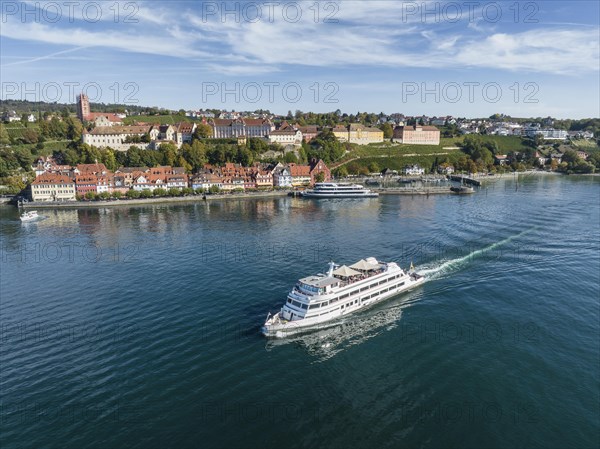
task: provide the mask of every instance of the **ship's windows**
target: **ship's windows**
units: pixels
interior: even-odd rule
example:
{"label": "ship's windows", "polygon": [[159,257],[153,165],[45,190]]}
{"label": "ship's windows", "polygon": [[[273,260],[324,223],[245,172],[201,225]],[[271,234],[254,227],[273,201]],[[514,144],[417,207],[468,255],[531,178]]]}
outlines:
{"label": "ship's windows", "polygon": [[402,286],[406,283],[404,282],[402,282],[398,285],[401,286]]}
{"label": "ship's windows", "polygon": [[303,309],[307,309],[308,308],[307,304],[301,304],[301,308]]}
{"label": "ship's windows", "polygon": [[287,302],[290,303],[292,303],[292,300],[288,298]]}
{"label": "ship's windows", "polygon": [[368,287],[366,286],[364,287],[363,287],[359,290],[362,292],[368,289]]}

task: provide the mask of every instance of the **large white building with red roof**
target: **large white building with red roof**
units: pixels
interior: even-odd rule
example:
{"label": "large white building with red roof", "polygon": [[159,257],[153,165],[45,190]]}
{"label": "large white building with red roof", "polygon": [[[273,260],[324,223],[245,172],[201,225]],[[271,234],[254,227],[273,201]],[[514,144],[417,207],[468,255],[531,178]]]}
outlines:
{"label": "large white building with red roof", "polygon": [[209,122],[213,129],[213,138],[227,138],[250,137],[267,138],[275,128],[272,122],[268,119],[260,119],[241,118],[237,119],[214,119]]}

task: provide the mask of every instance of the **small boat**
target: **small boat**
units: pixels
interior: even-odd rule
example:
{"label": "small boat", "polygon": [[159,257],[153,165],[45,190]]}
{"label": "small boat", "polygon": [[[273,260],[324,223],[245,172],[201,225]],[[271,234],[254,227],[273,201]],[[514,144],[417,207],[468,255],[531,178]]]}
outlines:
{"label": "small boat", "polygon": [[23,222],[27,222],[35,220],[39,218],[37,211],[26,211],[20,216],[20,220]]}

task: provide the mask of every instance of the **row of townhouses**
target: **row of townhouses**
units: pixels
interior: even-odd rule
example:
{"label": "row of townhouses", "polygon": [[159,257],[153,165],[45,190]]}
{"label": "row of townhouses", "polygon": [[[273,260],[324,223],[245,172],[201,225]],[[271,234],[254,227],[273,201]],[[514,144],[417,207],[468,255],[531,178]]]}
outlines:
{"label": "row of townhouses", "polygon": [[266,164],[256,163],[249,167],[244,167],[239,164],[227,163],[221,167],[207,164],[204,168],[194,175],[188,175],[182,167],[161,166],[152,168],[142,167],[122,167],[113,172],[108,170],[103,163],[87,164],[80,164],[74,167],[54,164],[53,159],[40,157],[34,167],[36,178],[30,185],[32,201],[71,201],[90,192],[113,194],[117,191],[124,195],[130,190],[142,191],[147,190],[153,191],[160,188],[167,190],[188,188],[208,190],[215,186],[221,191],[244,190],[262,188],[307,186],[315,183],[320,173],[324,181],[329,181],[331,177],[330,170],[322,160],[314,160],[309,164]]}

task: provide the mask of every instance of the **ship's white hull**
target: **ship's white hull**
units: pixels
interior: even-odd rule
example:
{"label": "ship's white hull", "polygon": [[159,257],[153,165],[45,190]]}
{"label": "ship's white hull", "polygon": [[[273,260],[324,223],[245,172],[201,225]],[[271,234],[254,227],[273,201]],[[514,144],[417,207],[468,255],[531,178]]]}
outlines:
{"label": "ship's white hull", "polygon": [[309,198],[325,198],[329,199],[334,198],[368,198],[377,197],[380,195],[376,192],[360,193],[320,193],[308,191],[301,193],[302,197]]}
{"label": "ship's white hull", "polygon": [[326,315],[310,317],[292,321],[280,320],[280,312],[269,318],[260,330],[264,335],[271,338],[283,338],[303,332],[335,325],[335,320],[349,315],[360,310],[363,310],[375,304],[380,303],[389,298],[412,289],[417,286],[425,282],[425,278],[421,276],[416,278],[412,277],[402,285],[376,297],[362,300],[362,296],[370,296],[368,291],[363,295],[357,295],[349,300],[359,299],[356,304],[349,306]]}

